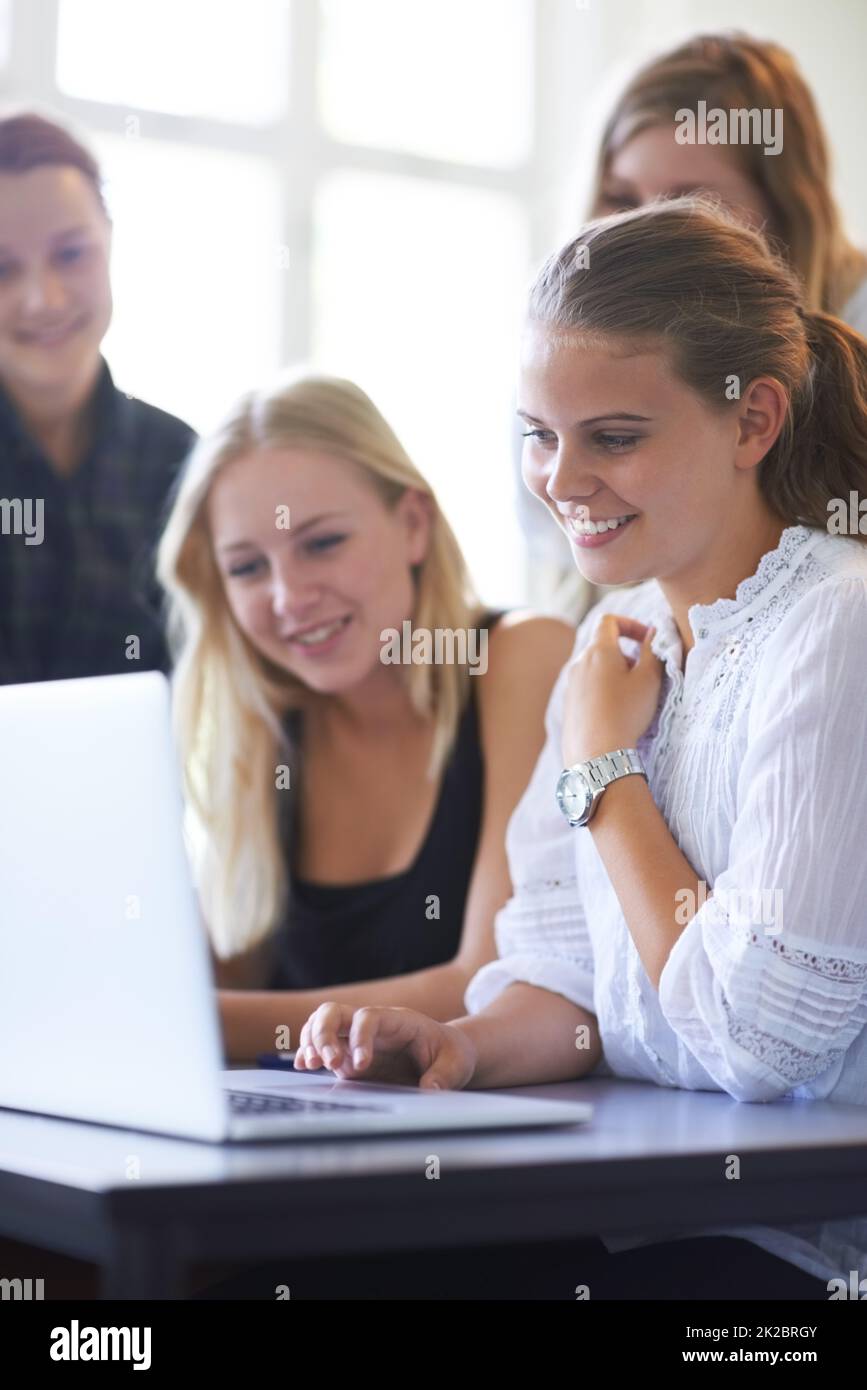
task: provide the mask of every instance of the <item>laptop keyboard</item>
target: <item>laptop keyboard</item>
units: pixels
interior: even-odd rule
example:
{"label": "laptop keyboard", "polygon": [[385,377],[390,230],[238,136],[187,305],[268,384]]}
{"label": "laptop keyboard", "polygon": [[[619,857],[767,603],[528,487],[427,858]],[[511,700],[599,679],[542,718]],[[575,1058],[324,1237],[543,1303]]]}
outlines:
{"label": "laptop keyboard", "polygon": [[246,1116],[265,1114],[316,1113],[339,1111],[356,1111],[387,1112],[388,1106],[366,1103],[317,1100],[293,1096],[243,1092],[228,1089],[231,1114]]}

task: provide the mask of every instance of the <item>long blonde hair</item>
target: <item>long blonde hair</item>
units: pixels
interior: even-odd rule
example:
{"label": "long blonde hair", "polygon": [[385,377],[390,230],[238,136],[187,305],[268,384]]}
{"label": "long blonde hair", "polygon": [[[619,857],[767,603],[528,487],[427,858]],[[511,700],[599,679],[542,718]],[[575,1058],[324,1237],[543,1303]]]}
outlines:
{"label": "long blonde hair", "polygon": [[[278,803],[281,795],[296,796],[296,789],[277,792],[276,769],[297,764],[285,722],[287,713],[314,698],[298,680],[260,654],[237,625],[226,600],[206,516],[206,502],[217,475],[233,461],[262,448],[316,448],[358,465],[390,509],[410,487],[428,495],[432,516],[427,554],[415,571],[414,625],[422,629],[470,627],[482,611],[458,543],[430,488],[366,393],[349,381],[306,373],[288,376],[270,388],[246,393],[211,434],[198,442],[185,467],[158,550],[157,575],[167,595],[167,629],[174,662],[173,715],[192,829],[191,846],[196,886],[215,951],[223,959],[259,945],[277,927],[288,903],[288,873]],[[411,665],[397,667],[415,711],[434,720],[434,746],[428,775],[436,776],[452,747],[469,687],[468,672],[462,664]]]}
{"label": "long blonde hair", "polygon": [[867,257],[846,237],[832,189],[828,142],[811,92],[790,52],[775,44],[735,32],[697,36],[648,63],[635,74],[610,113],[601,142],[590,213],[594,218],[609,210],[602,204],[602,188],[613,156],[637,133],[654,125],[674,124],[676,112],[705,99],[708,107],[784,109],[785,137],[781,152],[766,158],[757,145],[741,144],[730,147],[748,179],[761,190],[772,210],[772,224],[767,230],[802,280],[807,308],[838,314],[867,273]]}

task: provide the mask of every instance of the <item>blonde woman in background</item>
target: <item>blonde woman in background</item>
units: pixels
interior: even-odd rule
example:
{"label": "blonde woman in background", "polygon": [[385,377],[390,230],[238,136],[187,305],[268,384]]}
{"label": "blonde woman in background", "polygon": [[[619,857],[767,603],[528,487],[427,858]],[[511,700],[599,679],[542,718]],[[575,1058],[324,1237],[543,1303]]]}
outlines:
{"label": "blonde woman in background", "polygon": [[[456,540],[429,487],[367,395],[347,381],[303,375],[244,397],[216,432],[201,441],[188,462],[159,551],[158,576],[168,595],[170,640],[175,655],[174,710],[189,804],[197,888],[215,959],[227,1053],[240,1060],[297,1037],[303,1021],[325,996],[352,1004],[410,1004],[439,1019],[453,1017],[475,970],[494,956],[493,919],[511,893],[504,845],[506,825],[544,742],[544,708],[575,632],[560,620],[485,610],[475,593]],[[452,665],[443,644],[440,661],[387,663],[382,633],[468,633],[467,659]]]}
{"label": "blonde woman in background", "polygon": [[[833,313],[859,332],[867,333],[867,256],[849,241],[831,186],[831,160],[827,137],[811,91],[791,54],[777,44],[736,32],[696,36],[643,66],[630,81],[607,120],[601,140],[588,215],[595,217],[644,206],[654,201],[703,192],[715,195],[726,209],[748,225],[761,230],[800,277],[808,310]],[[531,571],[544,576],[533,599],[577,619],[598,593],[575,573],[567,545],[523,484],[518,504],[532,559]],[[783,111],[780,153],[765,155],[763,144],[678,143],[676,112],[697,109],[701,100],[708,108]],[[517,436],[516,459],[520,471],[523,439]]]}

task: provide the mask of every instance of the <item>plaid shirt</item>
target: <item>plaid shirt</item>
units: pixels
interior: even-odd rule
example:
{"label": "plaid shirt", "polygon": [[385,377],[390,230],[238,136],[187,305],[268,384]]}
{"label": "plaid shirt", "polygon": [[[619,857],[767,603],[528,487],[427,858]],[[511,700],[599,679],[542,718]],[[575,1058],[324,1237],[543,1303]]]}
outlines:
{"label": "plaid shirt", "polygon": [[[153,573],[154,549],[167,516],[173,484],[196,435],[183,421],[117,390],[105,360],[94,394],[94,439],[80,466],[69,478],[58,474],[24,427],[8,397],[0,389],[0,684],[170,668],[160,613],[160,591]],[[36,519],[36,499],[43,499],[44,536],[41,543],[28,544],[13,516]],[[127,659],[128,637],[140,638],[140,659]],[[9,507],[14,498],[23,500],[24,514]]]}

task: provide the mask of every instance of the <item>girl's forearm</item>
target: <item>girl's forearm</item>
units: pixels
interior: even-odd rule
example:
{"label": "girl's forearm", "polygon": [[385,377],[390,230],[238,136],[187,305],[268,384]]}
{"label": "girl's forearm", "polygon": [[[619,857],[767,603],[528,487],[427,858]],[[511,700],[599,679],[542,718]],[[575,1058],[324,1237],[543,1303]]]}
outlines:
{"label": "girl's forearm", "polygon": [[684,890],[691,891],[693,904],[699,902],[699,881],[692,866],[679,849],[643,778],[631,775],[608,786],[587,829],[577,829],[576,834],[591,834],[617,897],[640,958],[653,985],[658,988],[661,973],[673,947],[694,913],[678,912]]}
{"label": "girl's forearm", "polygon": [[448,1025],[468,1035],[477,1050],[478,1062],[469,1087],[479,1089],[536,1084],[576,1079],[591,1072],[600,1061],[602,1050],[596,1017],[561,995],[522,982],[511,985],[479,1014],[462,1017]]}
{"label": "girl's forearm", "polygon": [[391,1005],[413,1008],[443,1022],[455,1018],[464,1011],[463,998],[471,972],[453,961],[443,965],[405,975],[347,985],[331,986],[313,991],[219,990],[218,997],[226,1055],[232,1061],[245,1061],[279,1046],[291,1050],[297,1046],[303,1025],[319,1005],[325,1002],[350,1003],[357,1007]]}

